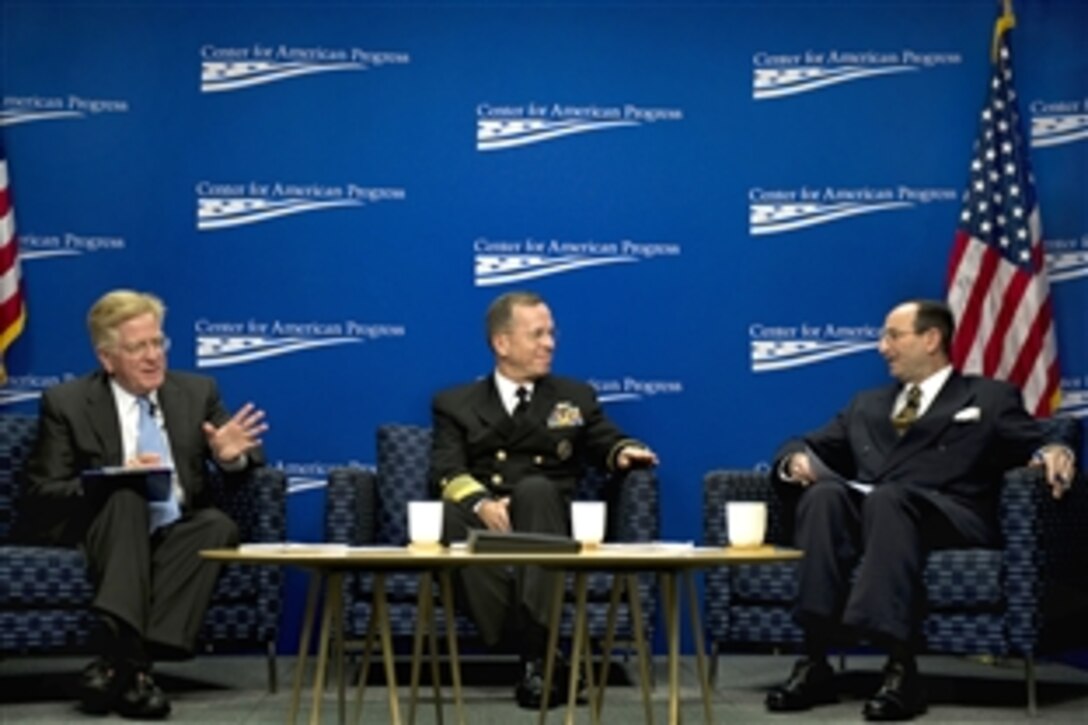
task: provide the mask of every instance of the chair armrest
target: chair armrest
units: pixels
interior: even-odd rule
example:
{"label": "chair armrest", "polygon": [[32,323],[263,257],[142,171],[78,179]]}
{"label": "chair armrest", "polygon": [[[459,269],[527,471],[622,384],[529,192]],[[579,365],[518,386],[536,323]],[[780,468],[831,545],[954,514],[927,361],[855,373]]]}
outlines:
{"label": "chair armrest", "polygon": [[792,544],[794,510],[801,491],[799,487],[787,486],[774,483],[769,473],[752,470],[713,470],[704,475],[704,543],[708,546],[726,546],[724,504],[729,501],[765,501],[768,505],[768,517],[766,539],[768,543],[787,545]]}
{"label": "chair armrest", "polygon": [[353,467],[332,469],[328,475],[326,492],[325,535],[327,541],[355,545],[376,543],[377,477],[374,471]]}
{"label": "chair armrest", "polygon": [[615,498],[617,513],[614,523],[615,529],[613,539],[620,542],[653,541],[660,538],[660,513],[658,480],[654,471],[645,469],[630,471],[619,484]]}
{"label": "chair armrest", "polygon": [[[1038,643],[1070,646],[1074,643],[1067,640],[1070,632],[1084,630],[1083,622],[1088,613],[1088,593],[1083,583],[1084,574],[1083,557],[1088,548],[1088,490],[1082,476],[1060,500],[1053,498],[1041,467],[1023,467],[1007,471],[1001,484],[999,508],[999,524],[1004,543],[1006,589],[1010,611],[1024,613],[1019,627],[1011,626],[1011,638],[1022,639],[1018,644],[1029,652]],[[1063,633],[1061,642],[1047,642]]]}
{"label": "chair armrest", "polygon": [[283,542],[286,538],[286,475],[282,470],[270,467],[259,467],[244,474],[242,479],[213,472],[210,490],[212,503],[226,514],[238,525],[240,540],[246,542]]}

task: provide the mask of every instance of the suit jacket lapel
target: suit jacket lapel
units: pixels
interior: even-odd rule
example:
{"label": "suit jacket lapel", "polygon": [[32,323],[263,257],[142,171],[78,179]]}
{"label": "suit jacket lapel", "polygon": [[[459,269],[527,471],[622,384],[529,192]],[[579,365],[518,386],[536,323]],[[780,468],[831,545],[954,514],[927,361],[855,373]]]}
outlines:
{"label": "suit jacket lapel", "polygon": [[973,396],[969,387],[960,375],[954,372],[948,379],[924,414],[914,423],[900,439],[884,463],[882,475],[904,460],[929,446],[931,441],[952,424],[955,413],[968,405]]}
{"label": "suit jacket lapel", "polygon": [[182,431],[192,430],[196,423],[191,420],[184,393],[168,374],[158,392],[158,402],[161,407],[167,436],[171,451],[171,455],[176,458],[180,455],[180,447],[184,444],[180,437]]}
{"label": "suit jacket lapel", "polygon": [[472,403],[475,413],[487,429],[495,431],[504,437],[508,436],[513,428],[513,423],[503,405],[492,375],[488,375],[487,377],[479,381],[472,397]]}
{"label": "suit jacket lapel", "polygon": [[117,406],[110,385],[110,378],[104,373],[100,373],[92,379],[87,391],[87,404],[86,409],[87,423],[98,439],[106,462],[110,465],[123,465],[124,453]]}

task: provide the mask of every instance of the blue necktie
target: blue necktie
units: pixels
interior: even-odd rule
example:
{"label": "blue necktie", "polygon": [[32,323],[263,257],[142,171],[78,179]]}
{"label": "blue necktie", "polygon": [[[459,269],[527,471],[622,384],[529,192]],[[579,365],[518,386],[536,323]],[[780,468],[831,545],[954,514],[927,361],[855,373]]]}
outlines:
{"label": "blue necktie", "polygon": [[[152,411],[152,403],[148,397],[138,397],[139,411],[137,454],[158,454],[161,466],[172,466],[172,458],[168,443]],[[167,501],[148,501],[150,530],[152,533],[157,529],[172,523],[180,517],[180,508],[173,490],[173,482],[171,479],[171,494]]]}

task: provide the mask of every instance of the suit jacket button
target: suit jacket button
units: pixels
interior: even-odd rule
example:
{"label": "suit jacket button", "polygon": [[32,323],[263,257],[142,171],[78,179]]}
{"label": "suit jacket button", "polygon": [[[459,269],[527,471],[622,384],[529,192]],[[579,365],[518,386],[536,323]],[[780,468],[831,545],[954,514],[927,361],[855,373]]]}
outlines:
{"label": "suit jacket button", "polygon": [[503,475],[496,473],[492,475],[491,480],[492,484],[497,485],[501,484],[503,481]]}
{"label": "suit jacket button", "polygon": [[539,466],[543,464],[543,457],[540,455],[536,455],[533,460],[534,464]]}
{"label": "suit jacket button", "polygon": [[495,452],[495,457],[497,461],[502,462],[507,459],[507,455],[506,450],[500,449]]}

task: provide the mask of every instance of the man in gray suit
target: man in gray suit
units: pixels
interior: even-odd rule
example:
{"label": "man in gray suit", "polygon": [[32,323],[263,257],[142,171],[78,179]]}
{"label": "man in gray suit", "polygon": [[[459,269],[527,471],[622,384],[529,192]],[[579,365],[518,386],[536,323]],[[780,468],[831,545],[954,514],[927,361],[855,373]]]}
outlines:
{"label": "man in gray suit", "polygon": [[[497,298],[487,310],[486,331],[496,365],[491,376],[438,393],[433,402],[434,437],[430,476],[445,502],[444,538],[448,541],[464,540],[471,529],[569,535],[569,504],[577,481],[587,466],[621,470],[657,464],[657,457],[646,445],[624,435],[603,413],[593,388],[585,383],[549,374],[555,346],[555,328],[548,305],[536,293],[512,292]],[[518,643],[524,668],[515,693],[519,706],[539,709],[543,692],[542,664],[547,638],[546,622],[553,588],[562,582],[538,567],[525,567],[511,580],[502,569],[467,567],[459,571],[462,596],[487,645],[496,646],[505,634]],[[559,704],[553,690],[549,702]]]}
{"label": "man in gray suit", "polygon": [[[171,654],[191,654],[219,568],[200,559],[199,550],[236,544],[238,528],[225,514],[209,506],[205,465],[213,462],[230,478],[264,462],[259,437],[266,429],[263,412],[247,403],[232,417],[221,401],[214,381],[207,377],[167,371],[166,354],[169,343],[162,330],[165,309],[158,297],[128,290],[115,290],[98,299],[88,314],[88,328],[101,370],[50,388],[42,395],[38,436],[26,466],[27,487],[18,518],[21,538],[31,543],[77,545],[84,549],[95,590],[93,606],[100,619],[93,640],[101,656],[83,670],[80,701],[87,712],[101,714],[114,710],[129,718],[164,718],[170,711],[169,701],[150,676],[150,649]],[[81,476],[85,471],[115,466],[172,468],[166,500],[151,503],[141,491],[120,487],[103,496],[86,495]]]}
{"label": "man in gray suit", "polygon": [[777,712],[802,710],[836,699],[832,671],[825,657],[833,634],[841,624],[889,651],[882,688],[863,706],[866,720],[908,720],[926,708],[914,657],[924,605],[922,573],[927,553],[934,548],[990,546],[998,539],[996,516],[998,487],[1003,471],[1032,459],[1043,465],[1055,499],[1061,497],[1074,480],[1074,453],[1067,447],[1045,439],[1041,425],[1024,410],[1019,390],[1004,382],[956,373],[949,358],[954,322],[949,308],[941,302],[914,300],[898,305],[887,316],[879,347],[897,384],[859,393],[830,423],[781,449],[773,467],[782,485],[803,487],[796,511],[796,545],[806,553],[800,565],[795,617],[804,629],[806,656],[796,663],[788,681],[767,693],[766,708]]}

